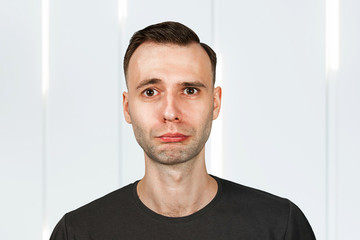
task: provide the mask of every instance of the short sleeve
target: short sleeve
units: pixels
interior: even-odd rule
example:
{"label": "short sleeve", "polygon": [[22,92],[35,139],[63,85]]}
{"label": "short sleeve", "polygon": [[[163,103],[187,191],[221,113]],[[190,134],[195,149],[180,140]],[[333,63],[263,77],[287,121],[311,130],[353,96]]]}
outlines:
{"label": "short sleeve", "polygon": [[295,204],[290,201],[289,202],[289,211],[287,227],[284,239],[287,240],[314,240],[316,239],[313,231],[308,221],[305,216],[302,212]]}
{"label": "short sleeve", "polygon": [[58,222],[53,231],[50,237],[50,240],[68,240],[66,226],[66,222],[65,220],[66,216],[65,214],[59,222]]}

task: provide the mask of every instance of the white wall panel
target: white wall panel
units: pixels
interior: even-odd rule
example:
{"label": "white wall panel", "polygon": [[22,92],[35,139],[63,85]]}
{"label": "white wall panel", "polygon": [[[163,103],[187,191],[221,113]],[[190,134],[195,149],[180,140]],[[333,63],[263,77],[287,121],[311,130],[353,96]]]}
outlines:
{"label": "white wall panel", "polygon": [[359,1],[351,0],[343,0],[341,6],[341,17],[340,60],[339,74],[337,79],[338,93],[337,99],[338,103],[337,108],[337,147],[337,162],[338,170],[337,181],[338,179],[337,190],[338,195],[337,202],[337,222],[338,226],[337,233],[337,239],[358,239],[358,233],[360,209],[359,205],[360,201],[360,189],[359,185],[360,181],[360,129],[359,125],[360,121],[360,50],[360,18],[359,14],[360,10],[360,5]]}
{"label": "white wall panel", "polygon": [[23,239],[36,240],[41,238],[42,218],[42,120],[41,83],[41,46],[40,1],[25,1],[0,1],[0,8],[0,187],[1,191],[0,210],[0,239],[13,240]]}
{"label": "white wall panel", "polygon": [[87,1],[83,0],[75,1],[53,0],[50,4],[50,82],[46,129],[47,141],[46,145],[47,207],[48,222],[50,231],[63,214],[95,199],[119,187],[119,116],[120,112],[119,95],[119,74],[120,66],[118,52],[118,37],[117,1]]}
{"label": "white wall panel", "polygon": [[[128,2],[127,17],[125,27],[123,30],[122,41],[122,47],[121,56],[123,56],[127,47],[129,41],[134,32],[139,30],[149,25],[165,21],[178,21],[188,26],[196,31],[202,42],[210,43],[212,35],[211,14],[211,1],[202,0],[200,1],[192,1],[188,0],[184,1],[164,1],[160,0],[152,1],[144,1],[134,0]],[[121,147],[122,157],[121,169],[122,181],[122,185],[132,182],[142,177],[144,173],[144,158],[142,150],[138,145],[132,132],[131,125],[129,125],[122,119],[122,143]],[[126,87],[123,79],[122,84],[122,90],[125,91]]]}
{"label": "white wall panel", "polygon": [[262,189],[287,198],[295,202],[305,213],[312,225],[319,239],[324,239],[325,234],[325,96],[324,37],[324,1],[274,1],[258,0],[256,1],[228,1],[219,3],[219,12],[217,36],[223,60],[223,104],[224,126],[224,176],[240,183]]}

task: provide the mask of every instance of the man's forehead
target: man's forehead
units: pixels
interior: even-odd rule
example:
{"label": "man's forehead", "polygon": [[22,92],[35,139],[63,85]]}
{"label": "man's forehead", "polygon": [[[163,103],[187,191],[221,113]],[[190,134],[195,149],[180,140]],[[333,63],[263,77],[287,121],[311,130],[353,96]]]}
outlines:
{"label": "man's forehead", "polygon": [[176,44],[170,43],[159,43],[155,42],[147,41],[138,46],[137,48],[130,59],[130,63],[134,58],[139,58],[139,55],[146,57],[150,57],[155,53],[160,53],[162,52],[166,54],[167,52],[172,51],[176,51],[181,54],[181,53],[185,53],[190,51],[191,50],[195,49],[200,52],[207,53],[202,48],[200,44],[194,42],[189,44],[183,45]]}
{"label": "man's forehead", "polygon": [[129,64],[128,74],[127,75],[129,83],[135,81],[135,82],[143,80],[145,78],[162,78],[157,74],[163,74],[177,71],[177,74],[189,75],[193,74],[203,78],[211,77],[212,76],[210,60],[205,50],[197,43],[193,43],[183,46],[169,43],[163,44],[164,43],[145,42],[138,47],[131,58]]}

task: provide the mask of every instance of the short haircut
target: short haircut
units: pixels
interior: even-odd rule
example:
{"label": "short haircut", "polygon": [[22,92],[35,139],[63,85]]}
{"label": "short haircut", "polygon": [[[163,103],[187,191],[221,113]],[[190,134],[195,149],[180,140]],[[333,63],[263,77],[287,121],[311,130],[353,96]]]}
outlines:
{"label": "short haircut", "polygon": [[129,45],[126,51],[124,58],[123,66],[124,70],[125,78],[127,78],[128,64],[129,66],[130,59],[137,48],[142,44],[146,42],[150,42],[168,44],[173,44],[177,45],[184,46],[188,45],[192,43],[197,43],[201,45],[208,55],[210,59],[211,63],[213,78],[213,84],[215,84],[216,66],[217,61],[216,54],[207,44],[200,42],[199,38],[195,32],[186,26],[182,24],[177,22],[168,21],[148,26],[145,28],[134,33],[134,34],[130,40]]}

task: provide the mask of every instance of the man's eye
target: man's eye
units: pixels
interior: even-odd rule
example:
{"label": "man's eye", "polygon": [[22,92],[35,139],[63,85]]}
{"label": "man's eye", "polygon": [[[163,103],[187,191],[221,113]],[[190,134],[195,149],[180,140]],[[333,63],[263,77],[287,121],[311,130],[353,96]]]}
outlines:
{"label": "man's eye", "polygon": [[191,87],[187,88],[185,88],[184,93],[188,95],[193,95],[197,93],[199,91],[195,88]]}
{"label": "man's eye", "polygon": [[146,89],[143,93],[145,96],[150,97],[158,94],[158,91],[154,89]]}

